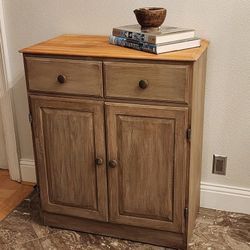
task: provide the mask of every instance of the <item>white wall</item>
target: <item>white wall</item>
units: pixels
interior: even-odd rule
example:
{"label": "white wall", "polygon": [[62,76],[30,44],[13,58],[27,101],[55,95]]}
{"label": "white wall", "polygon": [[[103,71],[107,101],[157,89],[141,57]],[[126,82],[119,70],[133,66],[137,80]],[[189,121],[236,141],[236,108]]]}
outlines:
{"label": "white wall", "polygon": [[[209,48],[207,72],[205,113],[204,142],[202,176],[204,182],[224,184],[224,185],[250,188],[250,51],[249,47],[250,35],[250,1],[228,0],[174,0],[151,1],[145,0],[124,1],[108,0],[103,1],[85,0],[55,0],[51,1],[47,0],[40,1],[36,0],[3,0],[8,47],[10,72],[9,79],[14,91],[20,146],[22,158],[31,159],[33,155],[31,144],[30,130],[27,117],[27,106],[22,57],[17,51],[21,48],[63,33],[102,34],[109,34],[112,27],[136,22],[132,10],[138,7],[147,6],[162,6],[168,9],[168,14],[165,24],[195,28],[198,36],[208,39],[211,43]],[[227,176],[211,175],[212,163],[212,157],[214,153],[228,156]]]}

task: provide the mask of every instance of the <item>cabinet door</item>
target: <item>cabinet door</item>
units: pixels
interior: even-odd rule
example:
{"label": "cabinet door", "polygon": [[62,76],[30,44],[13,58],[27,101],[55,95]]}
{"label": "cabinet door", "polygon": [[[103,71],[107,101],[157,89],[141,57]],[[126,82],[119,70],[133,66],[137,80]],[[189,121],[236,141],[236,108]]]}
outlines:
{"label": "cabinet door", "polygon": [[176,232],[182,232],[184,227],[184,211],[186,164],[186,152],[187,148],[186,135],[188,112],[187,108],[138,105],[134,104],[126,104],[106,103],[106,110],[109,170],[108,172],[109,182],[108,188],[109,194],[109,207],[110,221],[114,223],[125,224],[142,227],[147,227],[151,228]]}
{"label": "cabinet door", "polygon": [[107,190],[105,160],[104,123],[104,107],[102,102],[94,101],[88,101],[60,98],[30,96],[31,109],[33,120],[32,124],[35,147],[36,163],[38,172],[42,209],[47,212],[74,216],[99,220],[107,220]]}

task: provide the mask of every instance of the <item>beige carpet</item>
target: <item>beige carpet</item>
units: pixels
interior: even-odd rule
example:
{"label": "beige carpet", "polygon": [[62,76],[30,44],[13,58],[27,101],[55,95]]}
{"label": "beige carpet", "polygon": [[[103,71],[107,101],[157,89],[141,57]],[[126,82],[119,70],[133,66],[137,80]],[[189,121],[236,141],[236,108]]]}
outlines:
{"label": "beige carpet", "polygon": [[[44,249],[49,250],[67,250],[84,249],[91,250],[95,249],[106,250],[130,250],[134,249],[139,250],[164,250],[165,248],[111,238],[76,232],[50,228],[40,224],[38,209],[39,205],[36,193],[33,193],[30,198],[17,207],[11,214],[0,223],[0,250],[15,249],[22,250],[29,249],[40,250]],[[203,250],[219,250],[223,249],[242,250],[250,250],[250,216],[246,215],[201,208],[192,240],[188,249]]]}

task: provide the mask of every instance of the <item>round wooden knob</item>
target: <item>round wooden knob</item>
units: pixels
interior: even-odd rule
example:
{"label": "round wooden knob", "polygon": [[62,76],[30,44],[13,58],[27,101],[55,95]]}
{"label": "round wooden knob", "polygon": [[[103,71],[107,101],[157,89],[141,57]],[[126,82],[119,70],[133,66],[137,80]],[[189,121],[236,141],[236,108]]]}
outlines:
{"label": "round wooden knob", "polygon": [[139,87],[142,89],[146,89],[147,88],[149,84],[147,80],[140,80],[139,83]]}
{"label": "round wooden knob", "polygon": [[103,159],[101,158],[96,158],[95,163],[95,164],[99,166],[103,164]]}
{"label": "round wooden knob", "polygon": [[63,75],[58,75],[57,80],[60,84],[62,84],[66,82],[66,77]]}
{"label": "round wooden knob", "polygon": [[115,160],[111,160],[109,161],[109,165],[111,168],[115,168],[117,165],[117,161]]}

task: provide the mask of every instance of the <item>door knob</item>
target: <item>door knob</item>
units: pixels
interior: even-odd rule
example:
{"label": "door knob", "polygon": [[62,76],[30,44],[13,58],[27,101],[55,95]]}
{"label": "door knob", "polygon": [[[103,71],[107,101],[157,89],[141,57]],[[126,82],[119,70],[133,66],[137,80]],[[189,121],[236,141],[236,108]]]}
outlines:
{"label": "door knob", "polygon": [[59,76],[58,74],[57,81],[61,84],[62,84],[66,82],[66,77],[65,76],[60,74]]}
{"label": "door knob", "polygon": [[95,160],[95,164],[99,166],[103,164],[103,159],[101,158],[96,158]]}
{"label": "door knob", "polygon": [[149,84],[147,80],[140,80],[139,83],[139,87],[142,89],[146,89],[147,88]]}
{"label": "door knob", "polygon": [[115,160],[111,160],[109,161],[109,165],[111,168],[115,168],[117,165],[117,161]]}

